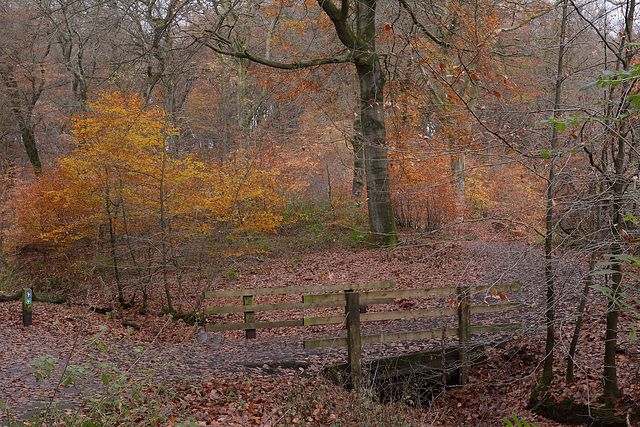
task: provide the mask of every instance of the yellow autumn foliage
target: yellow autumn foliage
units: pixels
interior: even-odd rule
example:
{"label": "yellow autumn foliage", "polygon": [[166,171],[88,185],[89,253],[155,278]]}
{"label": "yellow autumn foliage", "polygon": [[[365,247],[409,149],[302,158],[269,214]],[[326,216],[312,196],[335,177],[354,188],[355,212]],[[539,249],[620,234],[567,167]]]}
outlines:
{"label": "yellow autumn foliage", "polygon": [[44,173],[38,180],[19,190],[20,197],[16,197],[16,226],[12,233],[14,244],[18,246],[40,241],[57,246],[63,246],[83,237],[96,238],[108,225],[115,233],[165,239],[173,241],[206,236],[210,233],[222,231],[226,234],[253,231],[271,231],[280,224],[284,200],[279,189],[277,173],[261,169],[237,152],[234,161],[220,166],[199,160],[189,155],[178,155],[172,152],[172,139],[178,137],[178,130],[172,126],[162,110],[146,106],[139,96],[129,93],[106,92],[99,95],[96,101],[88,104],[88,110],[71,119],[75,149],[60,159],[56,169]]}

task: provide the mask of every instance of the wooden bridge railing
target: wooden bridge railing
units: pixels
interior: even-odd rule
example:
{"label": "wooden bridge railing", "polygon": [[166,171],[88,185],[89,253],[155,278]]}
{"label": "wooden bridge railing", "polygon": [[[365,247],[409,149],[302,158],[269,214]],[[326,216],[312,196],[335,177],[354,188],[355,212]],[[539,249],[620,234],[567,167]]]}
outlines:
{"label": "wooden bridge railing", "polygon": [[[304,340],[304,348],[312,348],[348,345],[348,358],[353,387],[358,388],[362,376],[361,349],[362,344],[438,338],[446,336],[458,336],[460,347],[460,383],[467,383],[470,366],[468,355],[472,334],[517,330],[522,326],[518,323],[471,325],[471,314],[494,312],[521,308],[521,304],[511,302],[495,304],[471,305],[471,295],[492,293],[500,298],[507,299],[503,292],[521,290],[519,284],[485,286],[403,289],[388,289],[394,286],[394,282],[379,282],[364,284],[348,284],[321,286],[245,289],[207,292],[206,298],[242,297],[242,305],[235,305],[205,308],[205,314],[244,313],[244,323],[207,324],[206,331],[245,330],[247,338],[256,338],[256,329],[335,324],[346,324],[348,336],[308,340]],[[384,321],[455,315],[458,317],[458,327],[398,332],[361,336],[360,322]],[[363,306],[378,304],[394,304],[396,298],[416,298],[450,294],[455,297],[455,304],[445,308],[397,310],[367,313]],[[346,306],[344,315],[308,317],[277,321],[255,322],[255,313],[261,311],[296,310]],[[301,302],[289,302],[270,304],[254,304],[254,296],[271,296],[301,294]]]}
{"label": "wooden bridge railing", "polygon": [[[345,300],[343,295],[339,293],[323,300],[314,300],[315,295],[304,295],[313,293],[344,292],[366,289],[383,289],[395,286],[394,282],[374,282],[376,283],[360,284],[355,283],[320,286],[292,287],[245,289],[214,291],[205,293],[205,298],[242,298],[242,305],[234,305],[218,307],[208,307],[203,310],[205,314],[244,313],[244,323],[208,324],[204,328],[209,332],[231,330],[246,330],[246,339],[256,338],[256,329],[305,326],[306,318],[302,318],[280,321],[255,322],[255,313],[263,311],[300,310],[317,308],[346,306]],[[303,295],[302,302],[290,302],[271,304],[254,304],[254,296],[283,296],[285,295]],[[374,297],[363,297],[363,305],[369,305],[395,302],[391,297]],[[340,317],[344,322],[344,316]]]}

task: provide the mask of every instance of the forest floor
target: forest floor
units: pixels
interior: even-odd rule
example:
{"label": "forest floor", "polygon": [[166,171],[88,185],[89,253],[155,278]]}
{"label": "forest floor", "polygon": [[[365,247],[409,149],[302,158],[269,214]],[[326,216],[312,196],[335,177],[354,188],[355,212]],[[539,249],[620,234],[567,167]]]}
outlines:
{"label": "forest floor", "polygon": [[[14,419],[48,419],[47,424],[74,425],[82,420],[99,419],[103,425],[178,425],[185,420],[192,420],[192,425],[229,426],[267,426],[290,425],[327,426],[376,425],[399,426],[503,426],[503,419],[512,415],[541,427],[563,425],[529,411],[528,399],[542,368],[544,336],[544,261],[541,249],[515,241],[459,241],[452,243],[418,243],[387,250],[352,250],[271,257],[244,257],[232,274],[221,275],[211,285],[211,289],[295,286],[394,281],[399,288],[520,283],[523,291],[507,293],[508,300],[523,302],[522,310],[483,315],[482,323],[521,322],[522,328],[514,333],[474,338],[486,346],[487,362],[474,367],[468,386],[436,390],[430,399],[411,396],[396,404],[379,403],[373,393],[356,395],[333,385],[322,374],[323,366],[346,361],[346,348],[304,350],[302,339],[342,335],[339,327],[295,328],[258,331],[258,339],[245,340],[241,332],[204,333],[201,328],[158,315],[163,304],[160,290],[150,296],[151,315],[141,316],[135,308],[106,315],[96,313],[81,305],[34,304],[33,326],[22,327],[19,302],[0,303],[0,398],[8,408],[0,416],[0,426]],[[591,296],[576,358],[576,380],[565,385],[566,358],[587,263],[577,254],[568,253],[558,256],[556,283],[559,298],[556,308],[558,342],[552,395],[558,400],[569,399],[596,408],[602,391],[601,378],[604,342],[603,297]],[[640,400],[640,345],[629,340],[631,316],[622,316],[617,360],[621,393],[616,413],[633,425]],[[364,360],[439,348],[441,339],[364,346]],[[366,333],[384,330],[440,328],[447,320],[439,318],[420,321],[377,324],[364,327]],[[396,300],[395,309],[449,306],[449,299]],[[88,286],[81,302],[108,307],[105,285]],[[186,307],[199,290],[185,288],[179,303]],[[478,302],[496,297],[488,292]],[[59,408],[54,418],[51,408]]]}

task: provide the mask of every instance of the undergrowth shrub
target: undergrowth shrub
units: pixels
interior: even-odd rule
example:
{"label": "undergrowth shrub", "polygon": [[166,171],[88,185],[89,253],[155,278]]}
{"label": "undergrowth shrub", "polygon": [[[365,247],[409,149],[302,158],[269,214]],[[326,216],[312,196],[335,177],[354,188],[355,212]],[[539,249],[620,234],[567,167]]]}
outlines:
{"label": "undergrowth shrub", "polygon": [[369,393],[365,391],[359,394],[350,392],[334,385],[325,380],[320,381],[300,378],[288,392],[286,399],[286,409],[283,419],[283,425],[293,425],[310,426],[325,425],[333,427],[367,426],[388,427],[407,427],[420,425],[421,416],[411,408],[401,404],[382,404],[378,401],[373,392]]}
{"label": "undergrowth shrub", "polygon": [[[40,399],[36,412],[22,417],[13,414],[7,403],[0,399],[0,410],[6,414],[8,427],[68,425],[88,427],[123,425],[165,425],[170,424],[187,426],[192,424],[191,420],[178,420],[175,415],[178,411],[175,397],[160,371],[171,368],[171,363],[165,364],[159,363],[152,369],[142,369],[139,362],[146,357],[146,347],[135,347],[133,356],[123,352],[106,332],[107,327],[102,325],[99,333],[87,338],[83,346],[76,347],[74,351],[81,352],[86,361],[78,365],[70,364],[71,355],[63,366],[56,366],[54,357],[50,355],[42,355],[30,363],[30,372],[40,384]],[[80,401],[72,404],[66,403],[63,406],[58,397],[64,387],[73,387],[79,391]],[[154,361],[161,362],[158,357],[153,357]]]}

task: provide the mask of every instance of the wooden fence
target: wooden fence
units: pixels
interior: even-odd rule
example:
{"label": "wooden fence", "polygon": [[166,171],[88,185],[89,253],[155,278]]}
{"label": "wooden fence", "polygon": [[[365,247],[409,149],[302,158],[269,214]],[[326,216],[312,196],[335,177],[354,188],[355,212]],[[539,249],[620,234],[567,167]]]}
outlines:
{"label": "wooden fence", "polygon": [[[206,324],[206,331],[245,330],[247,338],[256,338],[256,329],[337,324],[346,324],[348,334],[344,337],[304,340],[304,348],[312,348],[347,345],[352,387],[358,389],[362,378],[361,349],[362,344],[438,338],[449,336],[458,336],[460,347],[460,383],[467,383],[470,366],[468,355],[471,339],[471,335],[520,329],[520,323],[480,325],[471,325],[471,315],[521,308],[521,303],[508,303],[491,304],[471,305],[471,295],[476,294],[492,294],[500,299],[507,299],[503,292],[520,290],[520,284],[507,285],[404,289],[391,289],[394,285],[393,281],[363,284],[346,284],[323,286],[243,289],[207,292],[206,298],[242,298],[242,305],[231,305],[205,308],[204,314],[244,313],[244,322],[234,323]],[[458,327],[387,333],[361,336],[360,322],[384,321],[455,315],[458,317]],[[363,306],[379,304],[394,304],[396,299],[429,297],[438,295],[451,295],[453,303],[448,307],[428,309],[414,309],[371,312],[367,313]],[[254,313],[263,311],[298,310],[345,306],[345,314],[319,317],[304,317],[285,320],[256,322]],[[254,296],[300,295],[302,301],[265,304],[254,304]]]}
{"label": "wooden fence", "polygon": [[[247,339],[256,338],[256,329],[303,326],[313,324],[315,318],[303,318],[280,321],[255,322],[255,313],[263,311],[304,310],[316,308],[337,307],[346,306],[345,297],[338,293],[334,293],[332,298],[321,300],[315,300],[319,295],[303,295],[307,294],[325,294],[331,292],[344,292],[367,289],[382,289],[394,287],[394,282],[378,282],[366,284],[345,284],[321,286],[291,287],[247,289],[228,290],[207,292],[204,298],[242,298],[242,305],[235,305],[216,307],[208,307],[204,309],[204,314],[244,313],[244,323],[209,324],[204,327],[208,332],[236,330],[245,330]],[[271,304],[254,304],[254,296],[284,296],[286,295],[302,295],[302,301]],[[390,297],[378,297],[372,298],[364,297],[362,301],[363,305],[370,305],[384,303],[393,303],[394,299]],[[344,316],[339,316],[329,323],[344,323]]]}

